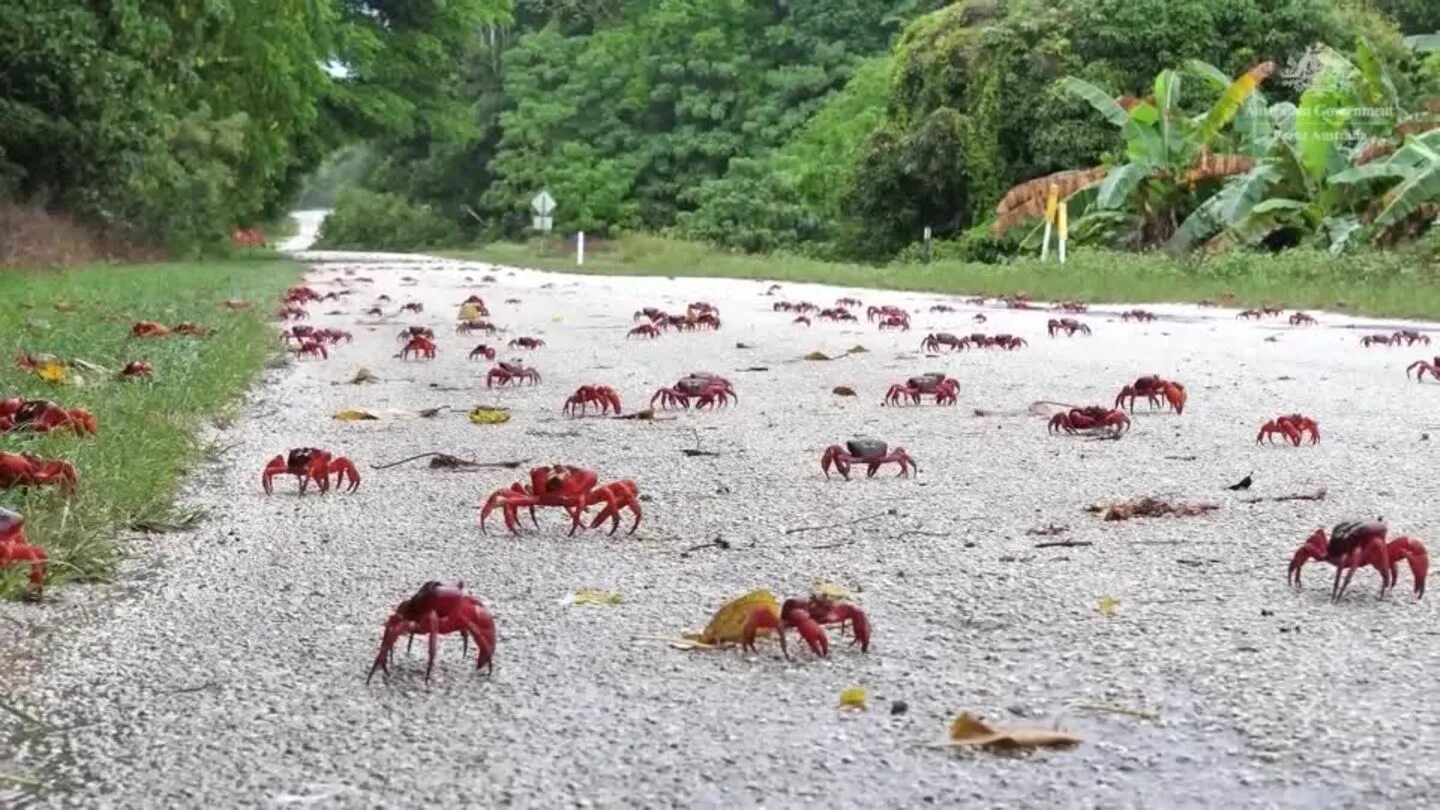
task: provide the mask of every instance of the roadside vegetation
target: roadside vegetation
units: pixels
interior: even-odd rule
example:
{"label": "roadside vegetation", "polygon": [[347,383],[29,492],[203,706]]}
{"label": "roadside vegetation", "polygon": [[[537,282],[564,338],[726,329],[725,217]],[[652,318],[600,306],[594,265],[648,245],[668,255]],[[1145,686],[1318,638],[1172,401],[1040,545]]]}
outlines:
{"label": "roadside vegetation", "polygon": [[[68,432],[45,435],[11,432],[0,436],[0,450],[66,459],[76,465],[79,490],[67,499],[51,488],[0,491],[0,505],[25,515],[28,539],[46,548],[50,558],[49,586],[67,580],[105,579],[121,554],[116,535],[140,523],[159,528],[201,517],[175,514],[170,499],[183,474],[206,452],[194,436],[203,418],[223,418],[278,350],[271,318],[282,291],[301,277],[297,264],[272,257],[197,263],[89,267],[62,271],[0,271],[0,345],[5,363],[0,369],[0,395],[53,400],[68,408],[87,407],[98,421],[99,436],[77,437]],[[15,353],[46,354],[102,366],[108,374],[72,365],[82,385],[50,384],[10,362]],[[215,328],[212,337],[131,338],[130,327],[134,320],[155,320],[171,326],[186,321]],[[130,360],[145,360],[154,365],[153,381],[120,381],[114,374]],[[0,596],[21,593],[27,568],[0,569]],[[252,308],[235,312],[220,303],[233,298],[253,302]]]}
{"label": "roadside vegetation", "polygon": [[900,260],[883,267],[788,256],[758,256],[718,252],[708,245],[644,236],[627,236],[611,242],[588,242],[584,267],[576,267],[573,242],[497,243],[480,249],[447,252],[455,257],[565,272],[592,274],[723,277],[988,296],[1024,292],[1038,299],[1078,299],[1096,303],[1221,301],[1232,296],[1235,305],[1281,304],[1293,308],[1342,311],[1378,316],[1440,319],[1440,233],[1407,250],[1336,257],[1323,250],[1297,249],[1274,255],[1234,252],[1199,260],[1178,259],[1159,253],[1140,254],[1085,248],[1072,253],[1063,267],[1055,260],[1023,259],[1004,264],[988,264],[938,256],[930,263]]}

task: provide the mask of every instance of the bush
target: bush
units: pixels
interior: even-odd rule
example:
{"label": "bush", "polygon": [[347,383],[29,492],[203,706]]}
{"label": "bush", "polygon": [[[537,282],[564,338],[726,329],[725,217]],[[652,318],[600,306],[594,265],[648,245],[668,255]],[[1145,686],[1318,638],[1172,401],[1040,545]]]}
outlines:
{"label": "bush", "polygon": [[315,247],[325,249],[397,251],[461,246],[465,240],[458,226],[427,205],[413,203],[399,195],[352,189],[340,192],[336,197],[334,208],[322,224]]}

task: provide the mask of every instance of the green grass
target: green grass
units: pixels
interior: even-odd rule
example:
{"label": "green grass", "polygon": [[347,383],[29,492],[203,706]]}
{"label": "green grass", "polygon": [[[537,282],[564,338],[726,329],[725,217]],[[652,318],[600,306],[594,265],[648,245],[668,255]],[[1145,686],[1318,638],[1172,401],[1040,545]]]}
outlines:
{"label": "green grass", "polygon": [[[0,434],[0,451],[27,451],[71,461],[78,470],[79,490],[67,500],[52,489],[0,491],[0,504],[24,514],[29,541],[46,547],[51,561],[48,583],[108,577],[118,557],[117,531],[140,521],[173,521],[170,498],[182,476],[204,451],[193,437],[202,418],[222,416],[254,380],[278,347],[270,320],[282,291],[301,277],[299,266],[275,257],[141,266],[109,266],[58,271],[0,271],[1,395],[51,399],[65,406],[90,408],[99,423],[99,436]],[[52,385],[18,369],[11,360],[16,351],[84,359],[114,371],[129,360],[146,359],[156,367],[153,382],[121,382],[112,375],[80,370],[83,386]],[[130,325],[137,319],[160,321],[171,326],[184,320],[216,328],[213,337],[130,338]],[[10,567],[0,577],[0,595],[21,593],[26,571]],[[255,304],[249,311],[232,312],[218,304],[225,299],[245,299]],[[75,312],[56,311],[56,302],[73,302]]]}
{"label": "green grass", "polygon": [[1093,303],[1195,302],[1233,295],[1235,304],[1248,307],[1270,302],[1298,309],[1337,310],[1380,316],[1440,319],[1440,266],[1419,252],[1401,253],[1370,252],[1341,258],[1310,250],[1294,250],[1279,254],[1231,253],[1201,261],[1176,259],[1158,254],[1145,255],[1083,250],[1074,251],[1065,265],[1028,259],[1000,265],[945,261],[877,267],[784,256],[755,256],[720,253],[701,245],[645,236],[627,236],[587,255],[584,268],[576,268],[573,258],[548,245],[499,243],[475,250],[446,253],[450,256],[559,271],[609,275],[724,277],[970,295],[995,295],[1023,292],[1042,300],[1078,299]]}

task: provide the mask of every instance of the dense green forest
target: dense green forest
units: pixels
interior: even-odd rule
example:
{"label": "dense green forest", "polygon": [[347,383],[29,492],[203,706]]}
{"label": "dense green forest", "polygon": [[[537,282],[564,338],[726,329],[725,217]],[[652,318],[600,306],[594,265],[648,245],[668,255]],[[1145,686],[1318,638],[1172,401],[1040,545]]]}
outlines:
{"label": "dense green forest", "polygon": [[986,261],[1010,255],[1032,232],[1045,189],[1055,182],[1068,194],[1076,239],[1110,247],[1192,249],[1305,243],[1336,249],[1403,240],[1426,228],[1440,204],[1440,50],[1440,3],[1417,0],[775,0],[129,0],[100,4],[13,0],[0,14],[0,70],[0,194],[53,205],[141,237],[191,245],[222,237],[233,226],[271,217],[297,200],[338,209],[325,228],[329,244],[388,248],[431,247],[528,236],[530,196],[545,187],[559,200],[555,228],[595,233],[660,232],[733,250],[880,261],[910,254],[924,226],[933,227],[947,256]]}

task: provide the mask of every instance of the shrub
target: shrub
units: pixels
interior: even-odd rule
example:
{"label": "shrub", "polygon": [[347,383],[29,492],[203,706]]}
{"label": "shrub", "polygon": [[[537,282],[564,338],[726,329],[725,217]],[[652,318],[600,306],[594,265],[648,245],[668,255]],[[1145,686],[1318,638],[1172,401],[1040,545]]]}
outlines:
{"label": "shrub", "polygon": [[352,189],[337,194],[335,207],[322,224],[315,247],[326,249],[397,251],[460,246],[465,240],[458,226],[427,205],[413,203],[399,195]]}

